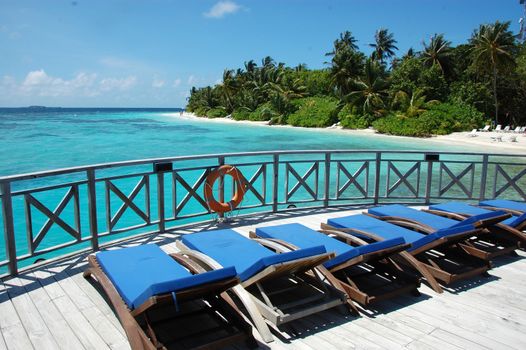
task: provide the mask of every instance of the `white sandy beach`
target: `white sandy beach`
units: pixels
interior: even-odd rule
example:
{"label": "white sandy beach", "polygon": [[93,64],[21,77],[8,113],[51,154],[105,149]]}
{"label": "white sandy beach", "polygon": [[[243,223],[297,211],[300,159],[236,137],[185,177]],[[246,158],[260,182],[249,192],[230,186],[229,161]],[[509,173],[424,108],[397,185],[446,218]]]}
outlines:
{"label": "white sandy beach", "polygon": [[[366,135],[378,137],[416,139],[420,141],[426,142],[445,144],[453,144],[457,146],[465,145],[469,147],[471,152],[474,148],[479,148],[478,151],[488,153],[507,153],[526,154],[526,134],[509,133],[499,132],[477,132],[475,136],[470,136],[468,132],[458,132],[447,135],[441,135],[428,138],[416,138],[400,136],[395,136],[376,133],[375,129],[352,130],[339,127],[330,127],[328,128],[317,128],[317,130],[324,132],[330,132],[347,133],[355,135]],[[222,123],[247,124],[261,126],[281,128],[298,128],[288,125],[276,125],[270,126],[268,122],[246,121],[239,121],[229,118],[214,118],[212,119],[197,117],[194,113],[185,112],[181,113],[165,113],[166,116],[217,123]],[[496,137],[501,137],[502,141],[494,141]],[[516,143],[510,140],[516,138]]]}

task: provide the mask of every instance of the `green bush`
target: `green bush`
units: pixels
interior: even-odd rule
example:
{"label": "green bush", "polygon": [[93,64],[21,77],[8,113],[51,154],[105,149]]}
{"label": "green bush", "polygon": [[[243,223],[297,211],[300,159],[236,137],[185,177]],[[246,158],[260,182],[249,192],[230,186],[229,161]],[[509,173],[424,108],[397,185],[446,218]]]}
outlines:
{"label": "green bush", "polygon": [[206,112],[206,116],[209,118],[221,118],[226,116],[227,115],[227,111],[223,108],[219,107],[210,109]]}
{"label": "green bush", "polygon": [[249,120],[250,115],[250,111],[249,111],[245,109],[237,109],[232,112],[232,118],[235,120]]}
{"label": "green bush", "polygon": [[448,134],[453,132],[469,130],[483,126],[484,121],[483,114],[472,107],[462,104],[441,103],[433,106],[416,118],[409,118],[399,115],[390,115],[373,122],[374,128],[379,132],[393,135],[410,136],[420,136],[441,135]]}
{"label": "green bush", "polygon": [[326,97],[311,97],[294,100],[293,103],[297,109],[294,113],[290,114],[287,119],[288,124],[295,126],[310,127],[327,127],[337,122],[338,120],[337,110],[338,100],[332,97],[324,96]]}
{"label": "green bush", "polygon": [[258,108],[257,109],[250,113],[248,119],[252,121],[267,121],[271,120],[275,115],[276,117],[276,113],[272,108],[271,104],[268,102],[258,106]]}
{"label": "green bush", "polygon": [[370,126],[372,118],[368,115],[361,115],[357,113],[350,105],[345,105],[338,114],[338,119],[340,123],[343,128],[352,129],[364,129]]}
{"label": "green bush", "polygon": [[419,122],[418,118],[408,118],[402,115],[396,115],[392,114],[382,118],[381,118],[373,122],[373,126],[377,132],[386,134],[402,136],[410,136],[419,137],[430,136],[430,134],[423,128],[421,123]]}
{"label": "green bush", "polygon": [[200,117],[206,117],[206,116],[208,109],[209,108],[203,107],[197,107],[199,108],[195,108],[192,112],[196,115]]}

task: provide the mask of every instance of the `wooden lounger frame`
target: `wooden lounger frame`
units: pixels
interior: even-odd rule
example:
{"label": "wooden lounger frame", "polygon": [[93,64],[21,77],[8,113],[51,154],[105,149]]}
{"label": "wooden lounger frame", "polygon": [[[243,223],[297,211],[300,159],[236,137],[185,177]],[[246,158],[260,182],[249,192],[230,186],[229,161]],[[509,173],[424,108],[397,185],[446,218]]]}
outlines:
{"label": "wooden lounger frame", "polygon": [[[466,239],[480,230],[476,229],[471,231],[463,233],[440,238],[421,247],[410,252],[403,251],[392,257],[400,264],[413,268],[422,275],[433,290],[438,293],[442,293],[443,290],[438,281],[446,285],[484,273],[491,268],[490,263],[468,254],[462,249],[456,246],[457,243]],[[385,239],[373,233],[361,230],[349,228],[338,228],[322,222],[320,232],[329,232],[342,240],[351,244],[356,238],[355,234],[367,237],[374,241],[382,241]],[[441,252],[433,249],[446,246],[450,246]]]}
{"label": "wooden lounger frame", "polygon": [[[374,252],[357,256],[329,269],[321,267],[326,270],[326,275],[331,274],[339,283],[341,290],[351,297],[351,299],[365,306],[375,302],[388,299],[406,293],[412,293],[419,296],[418,288],[420,285],[420,279],[416,276],[403,270],[390,256],[398,253],[408,248],[411,244],[402,244],[395,247],[388,248]],[[262,238],[265,240],[277,243],[291,250],[298,250],[298,247],[288,242],[282,240],[269,238]],[[368,243],[353,236],[352,246],[368,244]],[[253,238],[260,238],[255,231],[250,231],[249,235]],[[330,230],[319,231],[328,235],[333,234]]]}
{"label": "wooden lounger frame", "polygon": [[[157,336],[155,332],[156,324],[150,320],[152,310],[164,306],[174,309],[174,315],[171,320],[181,317],[185,317],[186,314],[176,312],[171,293],[151,297],[134,310],[130,310],[108,277],[104,272],[98,262],[95,255],[90,255],[88,259],[89,267],[83,272],[84,278],[90,278],[101,286],[126,333],[131,348],[143,350],[166,349],[165,345]],[[252,328],[237,311],[231,298],[225,291],[239,283],[238,277],[231,277],[221,280],[175,292],[178,303],[200,299],[206,300],[208,304],[202,303],[200,310],[191,312],[192,315],[205,314],[212,318],[219,326],[214,331],[221,329],[227,332],[225,336],[193,348],[197,349],[214,349],[224,347],[234,343],[245,342],[249,347],[254,348],[258,346],[256,341],[252,334]],[[205,272],[198,264],[180,254],[168,254],[175,260],[194,274]],[[196,338],[206,336],[206,330],[196,334]],[[169,330],[173,333],[177,333],[177,329]]]}
{"label": "wooden lounger frame", "polygon": [[[482,220],[472,223],[474,227],[481,229],[477,236],[470,237],[459,245],[470,254],[479,258],[489,261],[499,256],[509,254],[520,248],[522,243],[526,243],[526,234],[523,233],[509,226],[502,224],[501,221],[511,217],[511,214],[507,213],[487,220]],[[370,216],[427,234],[435,232],[435,229],[417,221],[405,218],[387,216],[376,216],[367,212]],[[433,209],[422,209],[423,212],[459,221],[467,219],[471,215],[454,213]]]}
{"label": "wooden lounger frame", "polygon": [[[496,207],[494,206],[479,205],[479,207],[488,210],[497,211],[504,211],[511,214],[512,215],[519,216],[525,213],[524,211],[507,208]],[[524,229],[525,227],[521,225],[521,228]]]}
{"label": "wooden lounger frame", "polygon": [[[358,310],[346,293],[342,292],[339,281],[333,278],[332,274],[321,268],[323,263],[334,257],[334,253],[326,253],[292,261],[271,265],[253,276],[230,289],[242,305],[260,335],[265,342],[273,342],[273,337],[266,322],[276,328],[285,323],[344,304],[353,314],[358,314]],[[217,261],[202,253],[186,246],[182,241],[178,240],[176,245],[182,253],[199,264],[207,270],[223,268]],[[311,292],[309,297],[298,298],[294,301],[283,304],[276,304],[275,299],[276,295],[290,293],[294,290]],[[294,279],[285,288],[271,291],[264,283],[282,276],[289,276]],[[277,243],[265,240],[255,239],[260,244],[276,252],[283,252],[289,250]]]}

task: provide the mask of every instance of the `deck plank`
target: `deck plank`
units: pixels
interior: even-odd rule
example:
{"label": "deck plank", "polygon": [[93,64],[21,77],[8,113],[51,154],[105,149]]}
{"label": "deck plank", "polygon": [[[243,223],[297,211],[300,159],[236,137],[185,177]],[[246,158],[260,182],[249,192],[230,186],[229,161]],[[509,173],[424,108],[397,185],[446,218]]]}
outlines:
{"label": "deck plank", "polygon": [[61,313],[79,339],[79,340],[86,349],[109,349],[109,347],[93,327],[76,306],[70,298],[62,289],[60,285],[56,282],[52,269],[47,270],[39,270],[34,273],[38,274],[39,280],[57,308]]}
{"label": "deck plank", "polygon": [[84,348],[68,324],[47,294],[41,287],[33,273],[27,273],[12,281],[18,286],[22,287],[33,303],[38,311],[45,325],[56,341],[57,348],[64,349],[84,349]]}
{"label": "deck plank", "polygon": [[8,349],[14,349],[18,350],[33,349],[33,345],[23,325],[13,304],[12,304],[5,287],[3,281],[0,281],[0,327],[4,341]]}

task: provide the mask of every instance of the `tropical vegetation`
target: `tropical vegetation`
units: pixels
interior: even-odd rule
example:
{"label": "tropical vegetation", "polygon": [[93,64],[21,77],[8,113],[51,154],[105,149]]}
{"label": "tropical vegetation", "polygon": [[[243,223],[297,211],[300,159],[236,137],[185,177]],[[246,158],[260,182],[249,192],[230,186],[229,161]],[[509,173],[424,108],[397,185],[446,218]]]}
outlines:
{"label": "tropical vegetation", "polygon": [[403,54],[398,53],[396,37],[388,29],[380,28],[369,45],[372,54],[367,55],[358,47],[356,38],[348,31],[341,33],[326,56],[326,69],[309,69],[304,63],[291,68],[266,56],[259,64],[252,60],[245,62],[242,68],[225,70],[220,84],[198,88],[193,86],[186,109],[200,116],[211,118],[230,116],[237,120],[268,121],[273,124],[285,124],[307,127],[327,127],[338,123],[345,128],[362,128],[373,127],[379,132],[397,135],[420,136],[443,134],[480,127],[487,123],[514,125],[526,125],[526,45],[519,42],[510,30],[510,22],[498,22],[480,25],[466,43],[455,46],[442,34],[436,34],[421,44],[420,51],[412,49]]}

